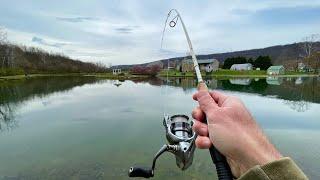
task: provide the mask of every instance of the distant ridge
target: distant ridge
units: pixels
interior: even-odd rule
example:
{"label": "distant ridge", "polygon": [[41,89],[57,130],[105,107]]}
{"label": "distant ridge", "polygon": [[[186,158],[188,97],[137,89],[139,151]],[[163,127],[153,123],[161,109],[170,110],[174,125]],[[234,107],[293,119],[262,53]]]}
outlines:
{"label": "distant ridge", "polygon": [[[301,59],[301,55],[303,54],[303,50],[301,47],[302,43],[294,43],[292,44],[282,45],[278,45],[259,49],[255,49],[239,51],[232,52],[220,53],[201,55],[197,55],[198,60],[199,59],[203,59],[214,58],[220,61],[220,63],[223,63],[225,59],[232,57],[242,56],[247,58],[251,58],[255,59],[259,56],[270,56],[273,64],[275,65],[286,64],[290,63],[295,62]],[[153,63],[157,63],[161,62],[166,66],[168,60],[173,63],[176,63],[182,60],[186,57],[188,57],[189,56],[186,56],[182,57],[177,57],[166,59],[159,60],[147,63],[141,64],[135,64],[144,66]],[[119,65],[115,67],[126,69],[130,68],[134,65]],[[320,42],[316,42],[314,46],[316,50],[320,51]]]}

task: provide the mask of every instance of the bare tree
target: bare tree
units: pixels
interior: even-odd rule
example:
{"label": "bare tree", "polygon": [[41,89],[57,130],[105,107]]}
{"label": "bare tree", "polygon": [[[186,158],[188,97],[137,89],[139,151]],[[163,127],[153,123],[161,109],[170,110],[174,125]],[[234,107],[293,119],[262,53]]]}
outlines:
{"label": "bare tree", "polygon": [[304,53],[299,55],[303,58],[308,58],[314,53],[316,49],[315,48],[315,43],[319,41],[320,41],[320,34],[313,34],[309,36],[303,38],[301,44],[301,48],[303,52]]}
{"label": "bare tree", "polygon": [[5,62],[6,58],[5,55],[5,46],[4,46],[7,39],[7,35],[3,28],[0,27],[0,53],[1,67],[4,67]]}
{"label": "bare tree", "polygon": [[0,27],[0,45],[3,45],[7,40],[7,34],[5,30],[3,30],[5,29]]}

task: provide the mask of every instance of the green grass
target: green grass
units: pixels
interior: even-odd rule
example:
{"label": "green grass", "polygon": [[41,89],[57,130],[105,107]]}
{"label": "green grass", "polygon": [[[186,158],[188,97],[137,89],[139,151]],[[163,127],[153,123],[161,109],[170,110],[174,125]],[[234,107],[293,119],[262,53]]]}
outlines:
{"label": "green grass", "polygon": [[17,75],[21,75],[25,74],[24,70],[19,68],[0,68],[0,76],[8,76]]}
{"label": "green grass", "polygon": [[[151,76],[145,75],[133,75],[127,72],[123,73],[119,75],[113,75],[111,72],[107,73],[68,73],[46,74],[28,74],[26,77],[21,69],[0,69],[0,81],[11,80],[16,80],[30,78],[48,76],[89,76],[98,78],[109,79],[135,79],[148,78]],[[236,71],[224,69],[218,69],[220,70],[210,73],[201,72],[203,76],[210,76],[218,78],[229,77],[267,77],[267,74],[265,70],[255,71],[257,70],[243,71]],[[195,72],[188,72],[184,73],[174,70],[170,70],[168,73],[169,77],[195,77]],[[308,73],[289,71],[282,75],[278,76],[319,76],[319,75]],[[163,77],[167,77],[167,70],[162,70],[158,75]]]}
{"label": "green grass", "polygon": [[[235,75],[266,75],[266,71],[261,70],[261,71],[252,70],[250,71],[237,71],[222,69],[218,69],[220,70],[210,73],[201,72],[203,76],[223,76],[228,75],[226,76]],[[183,73],[175,70],[171,70],[168,72],[168,76],[173,77],[191,77],[195,76],[194,72],[189,72]],[[159,73],[160,76],[167,76],[167,70],[164,70]]]}
{"label": "green grass", "polygon": [[223,69],[219,69],[219,70],[212,73],[211,75],[266,75],[266,71],[264,70],[259,70],[261,71],[255,70],[242,71],[238,71]]}

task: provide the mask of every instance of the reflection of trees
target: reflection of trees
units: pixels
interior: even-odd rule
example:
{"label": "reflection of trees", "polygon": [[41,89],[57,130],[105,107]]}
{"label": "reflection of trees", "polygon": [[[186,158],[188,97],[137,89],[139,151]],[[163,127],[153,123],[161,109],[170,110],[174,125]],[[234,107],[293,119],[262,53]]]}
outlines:
{"label": "reflection of trees", "polygon": [[8,130],[13,128],[17,126],[17,122],[15,120],[15,106],[9,103],[5,104],[2,104],[0,107],[0,131],[6,129]]}
{"label": "reflection of trees", "polygon": [[17,123],[15,119],[19,107],[23,102],[36,97],[43,97],[55,92],[67,91],[71,89],[76,86],[80,86],[89,83],[94,83],[98,81],[94,78],[90,77],[45,77],[41,78],[33,78],[25,80],[17,81],[12,81],[4,82],[0,83],[0,130],[9,129],[16,127]]}
{"label": "reflection of trees", "polygon": [[246,85],[243,83],[237,83],[237,84],[233,81],[231,81],[227,79],[228,80],[220,80],[220,82],[218,84],[218,88],[220,88],[224,90],[236,91],[252,93],[256,93],[260,94],[264,93],[268,86],[265,79],[259,79],[247,81],[248,82],[250,82]]}
{"label": "reflection of trees", "polygon": [[[307,102],[311,102],[320,103],[320,79],[315,77],[313,78],[295,78],[291,78],[281,79],[279,85],[269,85],[265,79],[257,79],[247,80],[245,81],[251,83],[234,83],[234,80],[230,81],[228,78],[219,80],[213,78],[205,80],[210,90],[211,89],[219,89],[231,91],[235,91],[258,94],[264,96],[277,96],[277,98],[286,100],[291,101],[295,101],[299,102],[301,101],[305,101],[305,103],[300,103],[301,106]],[[197,86],[197,80],[191,77],[189,78],[174,78],[170,77],[169,79],[165,78],[153,79],[142,79],[138,81],[136,80],[134,81],[141,83],[147,83],[158,86],[167,85],[181,88],[185,91],[193,91]],[[270,78],[269,81],[270,84]]]}
{"label": "reflection of trees", "polygon": [[[297,77],[299,78],[289,80],[289,82],[293,83],[295,84],[294,89],[295,87],[296,97],[294,98],[298,99],[296,101],[286,100],[284,100],[284,104],[288,105],[290,108],[298,112],[304,112],[310,109],[310,102],[306,101],[306,100],[311,98],[312,99],[317,98],[316,96],[315,98],[315,89],[316,89],[320,87],[319,86],[319,83],[316,82],[316,78],[309,78]],[[318,99],[318,100],[316,99],[316,102],[320,100]],[[318,93],[319,91],[319,89],[318,89]]]}
{"label": "reflection of trees", "polygon": [[310,109],[310,103],[306,101],[296,101],[284,100],[284,104],[288,105],[290,108],[298,112],[304,112]]}

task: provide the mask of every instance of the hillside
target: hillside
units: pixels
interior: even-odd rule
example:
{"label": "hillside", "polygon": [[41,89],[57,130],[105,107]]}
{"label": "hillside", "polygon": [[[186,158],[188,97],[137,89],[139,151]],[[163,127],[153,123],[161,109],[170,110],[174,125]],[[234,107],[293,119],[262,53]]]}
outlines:
{"label": "hillside", "polygon": [[103,64],[95,63],[97,64],[92,63],[84,62],[78,60],[74,60],[68,57],[61,54],[55,54],[44,51],[43,50],[31,47],[19,46],[11,44],[0,44],[0,75],[4,76],[9,75],[37,73],[78,73],[101,72],[105,72],[107,68]]}
{"label": "hillside", "polygon": [[[292,64],[296,64],[296,63],[300,58],[301,60],[301,55],[304,53],[302,47],[301,49],[302,44],[300,43],[293,43],[295,44],[281,45],[273,46],[260,49],[256,49],[240,51],[213,54],[201,55],[197,55],[198,59],[203,59],[214,58],[220,61],[220,63],[223,63],[225,59],[232,57],[236,57],[241,56],[248,58],[252,58],[254,59],[258,57],[259,56],[270,56],[273,64],[275,65],[279,65],[292,66]],[[165,59],[152,62],[151,63],[157,63],[161,62],[163,63],[165,67],[169,59],[170,64],[172,63],[174,64],[184,59],[186,57],[175,57],[173,58]],[[318,43],[314,43],[315,50],[320,51],[320,42],[316,42]],[[121,65],[117,67],[120,67],[126,69],[130,68],[133,65]],[[150,64],[150,63],[147,63],[143,64],[140,65],[146,65]]]}

